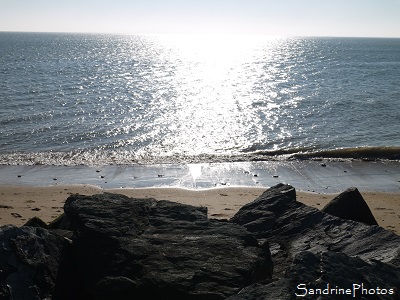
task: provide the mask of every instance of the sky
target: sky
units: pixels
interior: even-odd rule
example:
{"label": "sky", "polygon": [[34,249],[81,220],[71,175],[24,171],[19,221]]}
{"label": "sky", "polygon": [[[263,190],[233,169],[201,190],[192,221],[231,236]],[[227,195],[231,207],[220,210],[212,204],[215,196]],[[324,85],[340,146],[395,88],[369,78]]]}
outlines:
{"label": "sky", "polygon": [[244,0],[196,0],[148,0],[144,1],[130,0],[73,0],[65,1],[43,0],[0,0],[0,31],[66,32],[91,32],[137,34],[252,34],[290,36],[396,37],[400,37],[400,0]]}

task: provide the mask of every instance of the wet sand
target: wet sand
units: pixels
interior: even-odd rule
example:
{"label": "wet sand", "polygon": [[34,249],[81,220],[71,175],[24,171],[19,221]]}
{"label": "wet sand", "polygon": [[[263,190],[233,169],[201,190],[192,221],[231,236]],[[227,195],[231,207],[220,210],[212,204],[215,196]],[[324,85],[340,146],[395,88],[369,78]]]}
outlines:
{"label": "wet sand", "polygon": [[[23,225],[26,221],[35,216],[39,217],[47,223],[62,214],[65,200],[72,194],[78,193],[88,195],[109,192],[124,194],[131,197],[144,198],[154,198],[160,200],[169,200],[199,206],[204,206],[208,208],[209,217],[227,219],[231,217],[245,204],[255,199],[268,188],[262,187],[221,187],[208,189],[192,190],[180,188],[128,188],[106,189],[91,185],[57,185],[42,187],[32,186],[0,185],[0,225],[13,224],[19,226]],[[400,193],[386,192],[360,191],[366,201],[380,226],[400,234]],[[318,209],[323,208],[336,194],[317,193],[297,191],[297,200]]]}
{"label": "wet sand", "polygon": [[400,234],[400,161],[308,161],[296,161],[267,161],[185,164],[145,165],[71,166],[30,165],[25,166],[15,165],[0,165],[0,225],[9,224],[22,225],[31,217],[38,216],[48,223],[63,212],[63,204],[69,195],[76,193],[88,195],[105,192],[115,192],[134,197],[164,199],[199,206],[208,206],[209,216],[215,218],[231,218],[240,207],[256,198],[269,187],[281,183],[288,183],[297,189],[297,200],[319,209],[323,208],[334,196],[350,187],[357,187],[370,207],[379,224]]}
{"label": "wet sand", "polygon": [[338,193],[350,187],[356,187],[361,191],[400,192],[400,161],[394,161],[370,161],[304,161],[299,160],[295,161],[268,161],[185,164],[147,165],[117,165],[95,166],[54,166],[44,165],[22,166],[0,165],[0,184],[5,185],[38,186],[63,185],[94,185],[104,189],[125,188],[142,188],[167,187],[193,189],[205,189],[217,187],[233,187],[237,186],[256,187],[269,187],[281,183],[285,183],[295,186],[297,190],[321,193]]}

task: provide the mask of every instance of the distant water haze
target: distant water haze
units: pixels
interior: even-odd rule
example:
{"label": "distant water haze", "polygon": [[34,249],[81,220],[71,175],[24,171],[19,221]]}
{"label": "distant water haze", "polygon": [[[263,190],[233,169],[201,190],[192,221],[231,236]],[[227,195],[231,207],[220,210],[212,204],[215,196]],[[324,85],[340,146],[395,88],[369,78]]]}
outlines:
{"label": "distant water haze", "polygon": [[252,36],[163,35],[150,36],[24,33],[3,33],[0,38],[0,164],[52,164],[71,165],[152,163],[159,162],[193,162],[262,159],[286,159],[290,156],[308,153],[311,157],[320,155],[342,157],[369,155],[375,158],[400,158],[400,39],[340,38],[296,38]]}

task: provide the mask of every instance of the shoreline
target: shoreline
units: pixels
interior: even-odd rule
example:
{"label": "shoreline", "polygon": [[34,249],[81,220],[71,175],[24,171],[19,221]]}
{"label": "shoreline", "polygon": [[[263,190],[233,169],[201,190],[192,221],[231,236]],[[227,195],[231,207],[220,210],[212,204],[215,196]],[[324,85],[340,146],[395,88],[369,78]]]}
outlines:
{"label": "shoreline", "polygon": [[[48,223],[63,213],[63,205],[68,196],[77,193],[87,195],[91,195],[106,192],[116,193],[138,198],[154,198],[158,200],[167,200],[197,206],[204,206],[208,208],[209,218],[229,219],[245,204],[251,202],[265,191],[267,187],[218,187],[207,189],[191,189],[168,187],[138,188],[124,188],[104,189],[100,187],[91,185],[57,185],[41,187],[35,186],[0,185],[0,226],[10,224],[20,226],[24,224],[31,218],[36,216]],[[360,191],[371,210],[379,225],[400,235],[400,192],[372,192]],[[321,209],[339,193],[315,193],[296,190],[298,201],[315,208]]]}
{"label": "shoreline", "polygon": [[331,161],[323,160],[317,161],[303,160],[295,161],[264,161],[242,162],[200,163],[142,165],[59,166],[47,165],[0,165],[0,184],[22,186],[84,185],[90,185],[97,186],[103,189],[126,188],[142,188],[167,187],[193,189],[203,189],[219,187],[240,187],[245,186],[266,188],[281,183],[290,184],[298,190],[319,193],[339,193],[350,187],[357,187],[360,191],[383,192],[400,192],[400,161]]}
{"label": "shoreline", "polygon": [[256,199],[263,191],[279,183],[289,184],[297,189],[297,200],[320,210],[338,194],[350,187],[356,187],[360,191],[378,222],[381,226],[400,234],[400,162],[352,161],[345,162],[327,161],[307,161],[280,161],[180,164],[146,165],[57,166],[43,165],[26,166],[22,165],[0,165],[0,225],[10,224],[23,225],[29,218],[36,216],[48,222],[57,217],[63,212],[63,204],[69,195],[76,193],[88,195],[106,192],[115,192],[125,194],[131,197],[148,198],[152,197],[161,200],[166,200],[207,207],[211,218],[230,218],[243,205]]}

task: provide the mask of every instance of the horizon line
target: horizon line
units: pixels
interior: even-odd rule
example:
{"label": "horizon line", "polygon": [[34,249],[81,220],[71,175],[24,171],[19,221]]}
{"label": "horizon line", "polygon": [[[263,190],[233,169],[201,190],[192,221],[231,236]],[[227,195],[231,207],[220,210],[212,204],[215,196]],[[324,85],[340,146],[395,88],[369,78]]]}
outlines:
{"label": "horizon line", "polygon": [[364,38],[399,39],[400,36],[382,36],[346,35],[293,35],[257,33],[231,33],[233,32],[225,33],[208,33],[198,32],[188,33],[183,32],[169,33],[165,32],[155,33],[145,33],[111,32],[83,31],[47,31],[13,30],[0,30],[0,33],[34,33],[57,34],[85,34],[102,35],[106,35],[141,36],[159,36],[163,35],[168,36],[168,35],[183,36],[224,36],[256,36],[273,37],[280,38],[278,37],[307,38]]}

